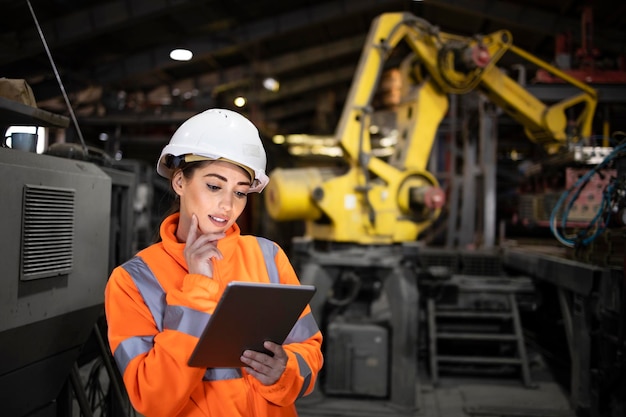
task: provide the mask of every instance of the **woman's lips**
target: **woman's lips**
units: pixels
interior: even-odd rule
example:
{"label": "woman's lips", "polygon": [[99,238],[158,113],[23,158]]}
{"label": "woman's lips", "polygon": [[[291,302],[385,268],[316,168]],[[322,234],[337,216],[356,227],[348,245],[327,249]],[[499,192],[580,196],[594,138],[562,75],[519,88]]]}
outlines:
{"label": "woman's lips", "polygon": [[225,218],[219,217],[208,215],[210,216],[208,216],[211,222],[217,226],[223,226],[229,221]]}

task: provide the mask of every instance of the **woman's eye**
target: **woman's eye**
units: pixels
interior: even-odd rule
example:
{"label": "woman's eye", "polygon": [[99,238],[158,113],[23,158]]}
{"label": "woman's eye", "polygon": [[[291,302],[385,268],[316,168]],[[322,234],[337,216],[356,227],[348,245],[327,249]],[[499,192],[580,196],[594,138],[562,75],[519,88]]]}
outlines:
{"label": "woman's eye", "polygon": [[243,192],[236,192],[234,193],[238,196],[237,197],[241,198],[245,198],[247,197],[247,193]]}
{"label": "woman's eye", "polygon": [[209,184],[207,184],[207,186],[210,190],[215,191],[220,189],[220,187],[215,185]]}

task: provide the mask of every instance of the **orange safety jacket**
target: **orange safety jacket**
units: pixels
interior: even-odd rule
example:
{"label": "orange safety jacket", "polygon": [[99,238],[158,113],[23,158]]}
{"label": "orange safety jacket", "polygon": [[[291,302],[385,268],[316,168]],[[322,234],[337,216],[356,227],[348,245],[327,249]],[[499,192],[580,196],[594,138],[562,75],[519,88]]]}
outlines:
{"label": "orange safety jacket", "polygon": [[180,214],[173,214],[164,220],[160,229],[162,241],[142,250],[132,259],[113,270],[105,290],[105,305],[109,343],[133,407],[146,417],[205,416],[234,417],[239,416],[260,417],[297,416],[295,400],[312,392],[324,359],[321,352],[322,335],[307,305],[283,346],[289,358],[284,373],[275,384],[266,386],[247,373],[244,368],[197,368],[188,366],[187,362],[228,281],[274,282],[298,284],[299,280],[284,251],[276,244],[268,240],[240,234],[240,228],[235,224],[217,244],[224,259],[213,261],[213,279],[199,274],[189,274],[183,253],[184,243],[178,242],[175,235]]}

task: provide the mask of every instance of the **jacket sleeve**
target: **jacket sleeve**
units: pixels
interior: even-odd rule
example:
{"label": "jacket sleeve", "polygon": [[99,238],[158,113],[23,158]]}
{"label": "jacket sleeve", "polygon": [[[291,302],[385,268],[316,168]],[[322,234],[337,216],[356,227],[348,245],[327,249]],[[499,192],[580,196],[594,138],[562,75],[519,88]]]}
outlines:
{"label": "jacket sleeve", "polygon": [[[296,325],[298,327],[296,332],[292,331],[288,339],[283,346],[288,356],[287,366],[283,374],[275,384],[268,386],[262,384],[254,378],[249,378],[257,391],[268,401],[279,406],[287,406],[293,404],[298,398],[310,394],[313,390],[320,370],[323,364],[323,359],[321,348],[323,337],[313,317],[309,306],[307,306],[301,315]],[[298,278],[284,251],[280,249],[275,257],[281,283],[290,284],[299,284]]]}
{"label": "jacket sleeve", "polygon": [[[175,416],[193,406],[191,399],[192,392],[201,384],[205,369],[187,366],[187,361],[198,340],[196,336],[166,327],[160,332],[150,311],[131,277],[125,269],[118,267],[112,273],[105,290],[105,308],[108,327],[108,335],[110,346],[122,375],[131,402],[136,410],[142,414],[153,416]],[[182,300],[192,304],[195,297],[203,300],[214,298],[219,285],[203,276],[187,274],[182,291],[170,291],[167,296],[167,304],[180,306]],[[193,288],[193,294],[189,299],[184,293],[186,288]]]}

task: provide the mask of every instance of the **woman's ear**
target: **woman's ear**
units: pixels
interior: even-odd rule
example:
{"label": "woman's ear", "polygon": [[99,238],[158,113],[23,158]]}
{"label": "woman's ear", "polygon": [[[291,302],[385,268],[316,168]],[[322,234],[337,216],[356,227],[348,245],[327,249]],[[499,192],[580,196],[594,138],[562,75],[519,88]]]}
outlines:
{"label": "woman's ear", "polygon": [[184,178],[182,171],[183,170],[177,169],[172,176],[171,183],[172,188],[175,193],[180,196],[182,193]]}

